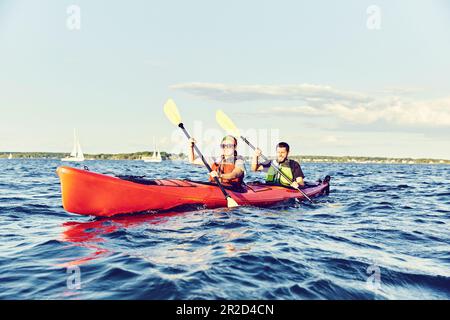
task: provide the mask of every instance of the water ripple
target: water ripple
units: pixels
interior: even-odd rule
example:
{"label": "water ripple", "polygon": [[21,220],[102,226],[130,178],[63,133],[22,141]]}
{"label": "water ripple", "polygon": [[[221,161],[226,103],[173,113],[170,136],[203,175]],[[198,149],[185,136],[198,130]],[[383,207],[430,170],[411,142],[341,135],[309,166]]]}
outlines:
{"label": "water ripple", "polygon": [[[314,205],[292,203],[270,208],[244,208],[209,210],[194,208],[189,212],[178,212],[131,215],[108,219],[95,219],[68,214],[62,210],[58,180],[55,171],[61,162],[52,160],[14,160],[0,162],[0,211],[2,243],[0,249],[0,299],[450,299],[450,238],[448,234],[450,219],[450,166],[347,164],[303,164],[304,171],[311,181],[329,174],[333,177],[331,194]],[[207,179],[203,169],[189,166],[181,162],[148,165],[137,161],[90,161],[85,163],[93,171],[117,175],[126,174],[144,175],[149,178],[184,178]],[[79,271],[81,288],[72,288],[68,285],[71,275]],[[368,284],[374,270],[379,270],[379,286],[376,290]],[[249,173],[249,179],[261,178],[257,174]]]}

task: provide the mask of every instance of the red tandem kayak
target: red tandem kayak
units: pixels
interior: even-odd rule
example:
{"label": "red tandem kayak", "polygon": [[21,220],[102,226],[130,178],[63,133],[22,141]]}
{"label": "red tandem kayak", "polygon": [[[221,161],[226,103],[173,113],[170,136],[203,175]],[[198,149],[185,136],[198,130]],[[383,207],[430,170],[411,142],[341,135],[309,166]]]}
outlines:
{"label": "red tandem kayak", "polygon": [[[213,208],[226,207],[227,204],[220,189],[215,185],[210,183],[196,182],[188,180],[150,180],[137,177],[115,177],[69,167],[63,166],[56,170],[61,182],[63,208],[69,212],[84,215],[103,216],[107,217],[117,215],[137,212],[166,210],[188,205],[201,205],[206,208]],[[267,206],[295,198],[302,200],[304,196],[296,190],[279,186],[273,186],[255,183],[246,185],[240,190],[226,189],[239,205],[248,206]],[[329,179],[328,175],[324,181],[312,186],[308,186],[301,190],[310,197],[315,197],[329,192]]]}

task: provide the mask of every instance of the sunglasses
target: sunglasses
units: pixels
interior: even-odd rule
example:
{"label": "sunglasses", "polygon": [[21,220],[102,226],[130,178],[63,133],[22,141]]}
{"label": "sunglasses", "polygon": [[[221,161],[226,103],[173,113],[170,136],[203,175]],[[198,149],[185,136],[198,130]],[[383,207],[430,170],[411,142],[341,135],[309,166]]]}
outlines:
{"label": "sunglasses", "polygon": [[227,148],[233,148],[236,146],[233,144],[221,144],[220,146],[222,149]]}

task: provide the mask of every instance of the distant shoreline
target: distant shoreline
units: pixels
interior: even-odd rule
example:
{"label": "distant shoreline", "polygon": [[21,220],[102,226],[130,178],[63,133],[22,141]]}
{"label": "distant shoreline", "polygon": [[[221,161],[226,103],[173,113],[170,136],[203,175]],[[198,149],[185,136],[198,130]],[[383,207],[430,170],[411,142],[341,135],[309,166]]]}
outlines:
{"label": "distant shoreline", "polygon": [[[400,158],[384,157],[340,156],[315,156],[309,155],[299,156],[290,156],[290,158],[304,163],[367,163],[390,164],[445,164],[450,165],[450,160],[442,159],[420,158]],[[85,154],[85,160],[141,160],[141,158],[150,156],[154,153],[146,151],[141,152],[109,154],[110,153],[92,154]],[[12,154],[13,159],[60,159],[69,155],[68,153],[48,152],[0,152],[0,159],[7,159],[10,154]],[[178,154],[173,154],[165,152],[161,152],[162,160],[185,160],[187,159],[186,155],[182,153]],[[249,160],[252,158],[248,157],[246,158]]]}

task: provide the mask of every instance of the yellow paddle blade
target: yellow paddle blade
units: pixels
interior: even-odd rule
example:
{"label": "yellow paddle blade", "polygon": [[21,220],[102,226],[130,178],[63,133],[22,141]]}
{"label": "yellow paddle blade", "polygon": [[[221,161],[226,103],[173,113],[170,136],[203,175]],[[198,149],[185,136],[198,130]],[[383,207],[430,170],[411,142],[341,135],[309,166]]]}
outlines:
{"label": "yellow paddle blade", "polygon": [[240,133],[238,129],[229,117],[221,110],[217,110],[216,113],[216,120],[221,127],[226,131],[236,137],[240,137]]}
{"label": "yellow paddle blade", "polygon": [[182,121],[181,122],[181,117],[179,113],[178,109],[175,103],[172,99],[168,99],[166,103],[164,105],[164,112],[169,120],[171,122],[175,125],[178,126]]}
{"label": "yellow paddle blade", "polygon": [[236,201],[229,196],[227,198],[227,206],[228,208],[237,207],[239,206]]}

